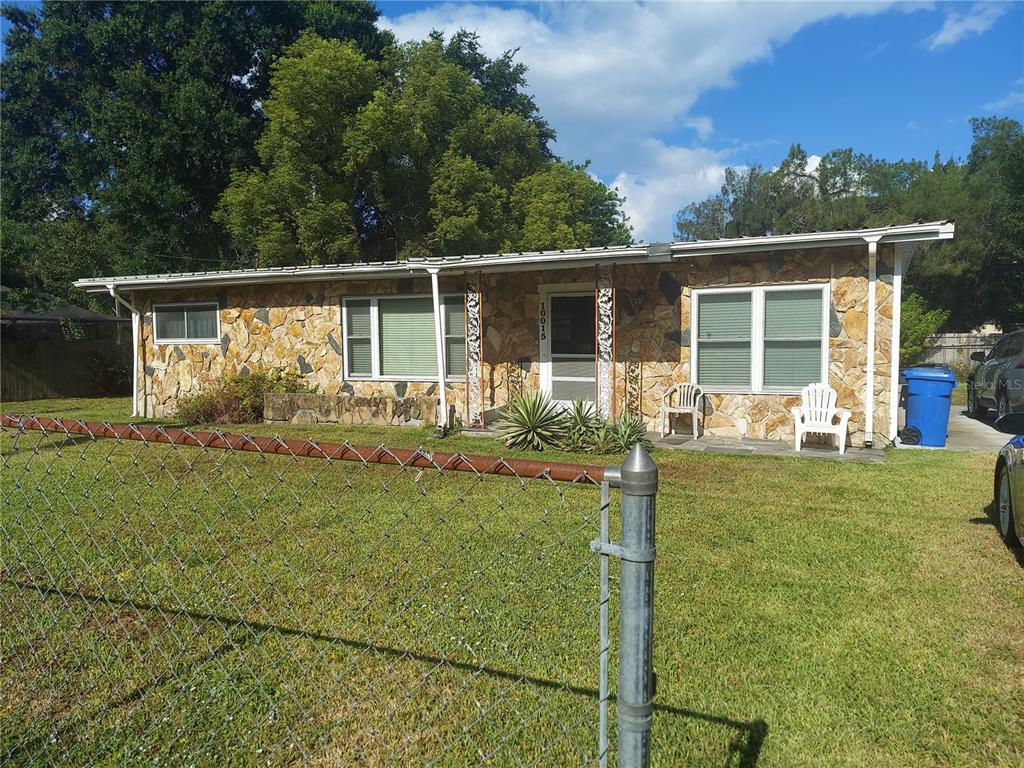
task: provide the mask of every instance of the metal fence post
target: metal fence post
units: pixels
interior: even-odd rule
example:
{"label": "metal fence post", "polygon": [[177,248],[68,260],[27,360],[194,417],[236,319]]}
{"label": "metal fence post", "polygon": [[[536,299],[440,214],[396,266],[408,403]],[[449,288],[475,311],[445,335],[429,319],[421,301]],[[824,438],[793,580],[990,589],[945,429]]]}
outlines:
{"label": "metal fence post", "polygon": [[621,544],[619,669],[616,707],[618,731],[618,768],[648,768],[650,759],[650,733],[653,709],[654,681],[652,657],[653,603],[653,571],[655,552],[655,498],[658,482],[657,466],[643,447],[637,443],[621,467],[621,507],[622,521]]}

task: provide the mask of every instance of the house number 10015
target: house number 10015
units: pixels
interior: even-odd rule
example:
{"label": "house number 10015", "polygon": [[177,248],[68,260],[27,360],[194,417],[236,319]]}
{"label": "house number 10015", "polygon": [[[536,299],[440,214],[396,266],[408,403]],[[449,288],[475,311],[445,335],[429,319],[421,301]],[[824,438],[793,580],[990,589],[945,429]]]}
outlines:
{"label": "house number 10015", "polygon": [[547,315],[546,308],[543,303],[542,303],[539,309],[539,319],[540,337],[541,341],[546,340],[546,321]]}

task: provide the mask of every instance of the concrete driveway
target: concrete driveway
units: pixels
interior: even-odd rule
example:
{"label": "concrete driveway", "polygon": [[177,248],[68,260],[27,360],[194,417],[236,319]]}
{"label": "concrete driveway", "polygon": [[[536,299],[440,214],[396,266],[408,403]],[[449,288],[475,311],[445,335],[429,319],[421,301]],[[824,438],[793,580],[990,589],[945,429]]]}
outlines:
{"label": "concrete driveway", "polygon": [[996,430],[994,426],[994,411],[989,411],[989,418],[983,419],[975,419],[968,416],[962,406],[953,406],[951,410],[948,429],[947,450],[988,452],[994,454],[1012,437]]}

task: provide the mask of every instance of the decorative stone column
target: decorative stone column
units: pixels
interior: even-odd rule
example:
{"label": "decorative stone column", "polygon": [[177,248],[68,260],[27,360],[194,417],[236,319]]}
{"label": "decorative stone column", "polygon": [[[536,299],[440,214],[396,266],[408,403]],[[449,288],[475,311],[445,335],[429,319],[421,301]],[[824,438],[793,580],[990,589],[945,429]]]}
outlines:
{"label": "decorative stone column", "polygon": [[467,276],[465,293],[467,362],[467,427],[483,427],[483,395],[481,387],[482,365],[482,326],[480,276],[472,273]]}
{"label": "decorative stone column", "polygon": [[613,349],[614,345],[614,290],[612,282],[612,266],[597,266],[596,308],[597,318],[597,388],[596,410],[601,417],[611,419],[613,415],[614,383]]}

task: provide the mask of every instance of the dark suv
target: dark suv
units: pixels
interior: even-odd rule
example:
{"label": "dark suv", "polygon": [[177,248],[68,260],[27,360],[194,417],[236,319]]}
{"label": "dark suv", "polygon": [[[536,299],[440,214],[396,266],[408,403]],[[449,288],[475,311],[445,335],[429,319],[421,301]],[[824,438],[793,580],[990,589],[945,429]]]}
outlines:
{"label": "dark suv", "polygon": [[1002,335],[988,355],[981,351],[972,353],[971,360],[981,363],[968,376],[968,412],[975,417],[983,417],[989,408],[995,407],[998,416],[1010,413],[1024,412],[1024,330],[1018,330]]}

